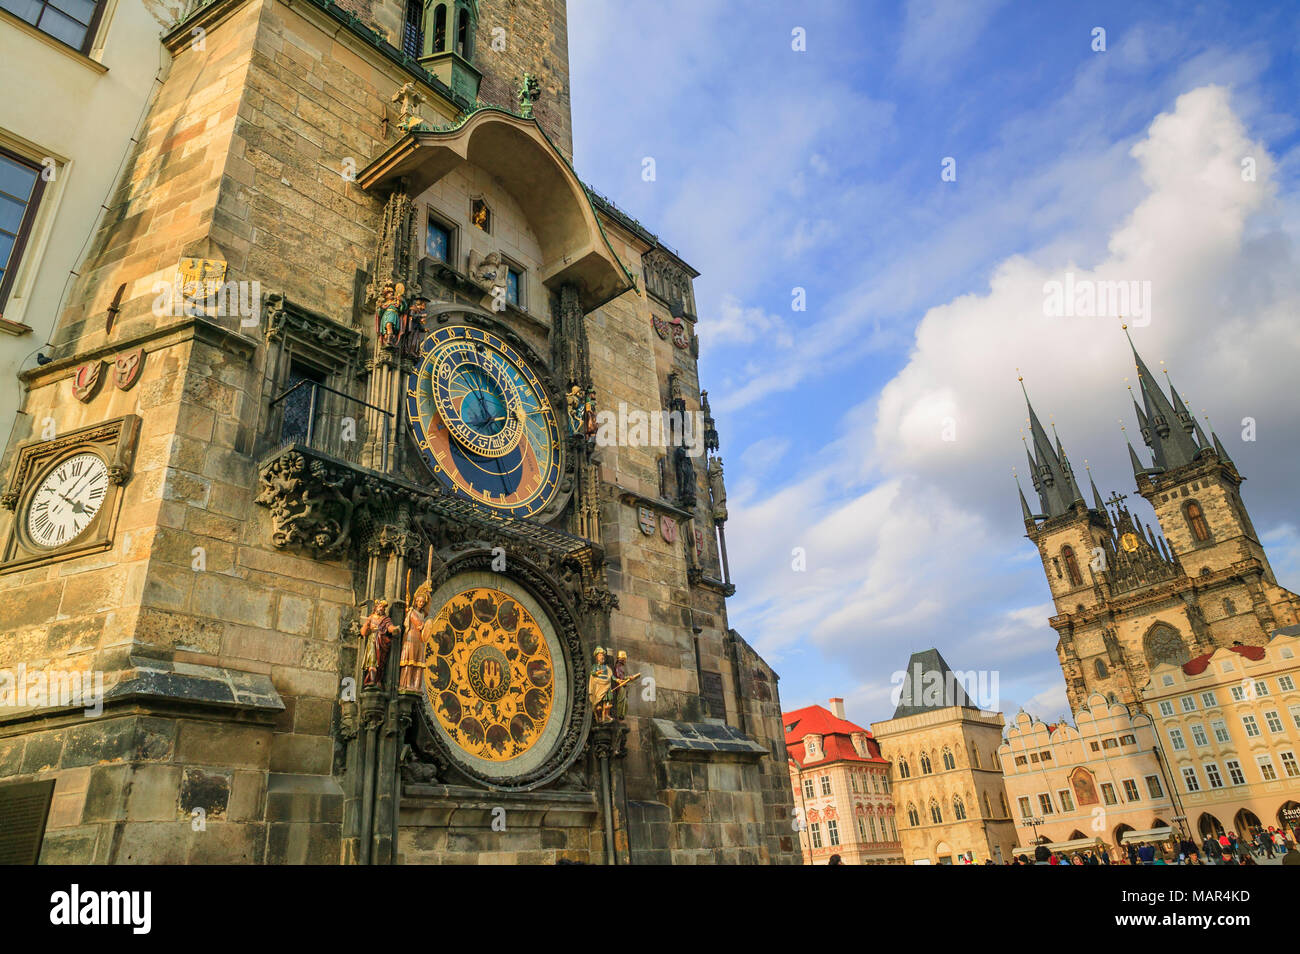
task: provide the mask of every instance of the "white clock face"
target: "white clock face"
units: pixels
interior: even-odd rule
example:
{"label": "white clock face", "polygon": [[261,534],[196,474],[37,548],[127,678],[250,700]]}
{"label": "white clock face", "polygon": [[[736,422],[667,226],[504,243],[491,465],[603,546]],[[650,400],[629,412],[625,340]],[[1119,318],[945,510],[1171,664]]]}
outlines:
{"label": "white clock face", "polygon": [[59,464],[44,477],[32,497],[27,512],[27,533],[36,545],[47,548],[64,546],[77,538],[92,522],[102,506],[109,484],[107,465],[97,454],[86,452],[70,457]]}

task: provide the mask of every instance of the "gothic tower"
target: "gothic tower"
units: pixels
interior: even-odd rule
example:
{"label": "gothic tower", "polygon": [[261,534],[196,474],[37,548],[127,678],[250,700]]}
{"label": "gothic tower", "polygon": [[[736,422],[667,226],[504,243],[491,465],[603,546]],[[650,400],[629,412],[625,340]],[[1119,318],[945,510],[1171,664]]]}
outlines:
{"label": "gothic tower", "polygon": [[[54,786],[42,857],[46,862],[631,863],[798,862],[776,675],[727,622],[723,484],[718,437],[698,378],[694,269],[646,228],[601,199],[573,172],[564,0],[213,0],[189,8],[161,40],[169,65],[42,363],[24,373],[25,401],[0,465],[0,695],[13,670],[67,683],[69,674],[103,679],[102,712],[67,694],[34,696],[0,710],[0,785]],[[680,425],[638,441],[610,421],[620,407]]]}
{"label": "gothic tower", "polygon": [[1144,466],[1130,443],[1128,450],[1138,491],[1153,507],[1159,529],[1144,525],[1119,493],[1104,501],[1089,473],[1090,506],[1083,498],[1059,438],[1054,447],[1030,405],[1028,463],[1039,506],[1035,513],[1020,490],[1020,502],[1027,535],[1038,547],[1057,613],[1049,621],[1059,635],[1057,651],[1072,708],[1077,711],[1094,691],[1125,704],[1142,706],[1140,690],[1148,681],[1150,669],[1162,662],[1181,662],[1235,642],[1260,645],[1278,628],[1300,620],[1300,598],[1278,585],[1240,496],[1241,477],[1216,434],[1207,436],[1171,383],[1168,396],[1133,348],[1141,400],[1133,409],[1153,463]]}

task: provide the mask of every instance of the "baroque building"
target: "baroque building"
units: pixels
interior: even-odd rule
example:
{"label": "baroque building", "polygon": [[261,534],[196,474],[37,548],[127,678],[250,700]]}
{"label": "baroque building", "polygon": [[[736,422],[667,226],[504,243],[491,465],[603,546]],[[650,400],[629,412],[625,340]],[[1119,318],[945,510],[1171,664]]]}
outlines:
{"label": "baroque building", "polygon": [[1122,849],[1131,842],[1162,841],[1178,834],[1177,818],[1181,815],[1173,801],[1172,779],[1163,760],[1151,717],[1110,701],[1097,692],[1076,714],[1076,726],[1063,721],[1049,725],[1020,710],[998,751],[1008,798],[1015,815],[1022,852],[1029,855],[1036,844],[1044,844],[1055,853],[1107,850],[1113,859],[1122,859]]}
{"label": "baroque building", "polygon": [[1153,507],[1158,527],[1146,526],[1117,493],[1105,501],[1089,475],[1090,500],[1086,500],[1060,438],[1050,439],[1027,396],[1029,435],[1025,452],[1038,506],[1031,508],[1021,489],[1020,500],[1026,534],[1039,551],[1057,613],[1049,621],[1059,636],[1057,650],[1071,707],[1077,714],[1095,692],[1123,705],[1144,707],[1140,692],[1156,665],[1177,664],[1235,643],[1263,646],[1275,629],[1300,622],[1300,597],[1278,584],[1239,490],[1244,479],[1216,434],[1207,434],[1171,383],[1165,392],[1130,341],[1140,397],[1133,397],[1133,411],[1152,461],[1144,464],[1130,442],[1128,450],[1138,493]]}
{"label": "baroque building", "polygon": [[842,698],[831,698],[830,709],[814,705],[783,714],[796,812],[801,822],[801,842],[805,864],[826,864],[832,855],[839,855],[843,864],[903,864],[890,786],[889,767],[871,733],[846,719]]}
{"label": "baroque building", "polygon": [[[717,430],[698,380],[694,269],[654,235],[580,182],[573,169],[564,0],[297,0],[212,0],[185,11],[161,38],[161,81],[40,364],[22,372],[23,402],[3,459],[0,672],[63,688],[39,696],[10,678],[0,720],[0,794],[41,789],[50,802],[41,857],[45,862],[392,862],[799,863],[777,676],[727,623],[726,504]],[[66,689],[79,676],[101,678],[100,711]]]}
{"label": "baroque building", "polygon": [[891,763],[891,787],[903,856],[908,864],[1002,863],[1010,861],[1018,839],[1005,794],[998,754],[1004,721],[1001,713],[979,709],[936,648],[912,654],[905,671],[897,707],[891,719],[871,724],[882,755]]}
{"label": "baroque building", "polygon": [[1198,841],[1230,831],[1241,837],[1253,837],[1262,828],[1300,829],[1300,629],[1295,626],[1277,631],[1265,646],[1241,645],[1223,646],[1179,665],[1166,663],[1155,667],[1142,695],[1158,730],[1189,830]]}

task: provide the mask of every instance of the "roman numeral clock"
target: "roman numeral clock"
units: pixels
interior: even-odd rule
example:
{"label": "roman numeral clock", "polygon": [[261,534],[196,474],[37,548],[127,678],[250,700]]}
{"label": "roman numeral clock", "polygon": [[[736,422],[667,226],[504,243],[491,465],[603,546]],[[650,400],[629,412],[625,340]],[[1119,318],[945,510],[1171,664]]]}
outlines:
{"label": "roman numeral clock", "polygon": [[15,512],[0,562],[0,574],[42,562],[52,562],[112,547],[122,484],[126,481],[140,424],[138,416],[130,415],[22,446],[11,479],[0,501],[0,505]]}

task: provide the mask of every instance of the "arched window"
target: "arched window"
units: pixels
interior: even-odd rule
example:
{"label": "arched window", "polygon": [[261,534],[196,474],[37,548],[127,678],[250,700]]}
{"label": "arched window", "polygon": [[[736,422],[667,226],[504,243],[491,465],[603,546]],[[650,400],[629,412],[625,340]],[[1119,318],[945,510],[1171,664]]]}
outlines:
{"label": "arched window", "polygon": [[955,819],[960,821],[966,819],[966,812],[963,801],[960,796],[954,796],[953,803],[953,807]]}
{"label": "arched window", "polygon": [[920,761],[921,769],[923,774],[932,774],[932,765],[928,754],[922,753],[920,757]]}
{"label": "arched window", "polygon": [[906,779],[910,777],[910,768],[906,759],[901,757],[898,762],[898,766],[899,778]]}
{"label": "arched window", "polygon": [[1223,601],[1223,606],[1225,615],[1235,615],[1235,604],[1231,598],[1225,598]]}
{"label": "arched window", "polygon": [[952,770],[956,768],[955,759],[950,749],[946,746],[945,746],[942,753],[942,760],[945,770]]}
{"label": "arched window", "polygon": [[456,52],[468,61],[472,59],[472,31],[470,25],[470,14],[467,8],[458,3],[457,18]]}
{"label": "arched window", "polygon": [[920,826],[920,818],[919,813],[915,805],[909,802],[907,813],[909,824],[913,827]]}
{"label": "arched window", "polygon": [[1075,554],[1071,546],[1064,546],[1061,552],[1062,558],[1065,563],[1071,584],[1075,586],[1082,585],[1083,581]]}
{"label": "arched window", "polygon": [[988,818],[992,818],[993,816],[991,805],[988,793],[986,791],[983,795],[984,815]]}
{"label": "arched window", "polygon": [[1201,507],[1197,501],[1189,501],[1184,508],[1185,517],[1194,539],[1198,542],[1208,541],[1210,537],[1210,532]]}
{"label": "arched window", "polygon": [[423,0],[407,0],[405,14],[402,42],[402,52],[413,58],[417,58],[423,54]]}
{"label": "arched window", "polygon": [[441,53],[447,51],[447,8],[445,3],[439,3],[433,10],[433,32],[431,48],[432,53]]}
{"label": "arched window", "polygon": [[936,801],[932,800],[930,804],[930,814],[933,822],[937,824],[943,822],[942,810],[940,804]]}
{"label": "arched window", "polygon": [[1096,674],[1098,678],[1108,678],[1108,671],[1104,661],[1100,658],[1095,660],[1094,666]]}
{"label": "arched window", "polygon": [[1009,817],[1009,808],[1005,793],[1000,794],[1000,798],[1002,817]]}
{"label": "arched window", "polygon": [[979,769],[982,767],[977,745],[973,742],[971,744],[971,750],[972,764],[974,768]]}

